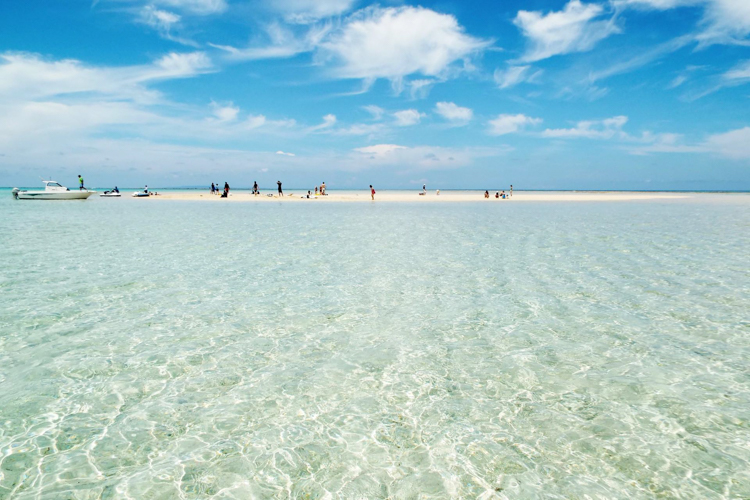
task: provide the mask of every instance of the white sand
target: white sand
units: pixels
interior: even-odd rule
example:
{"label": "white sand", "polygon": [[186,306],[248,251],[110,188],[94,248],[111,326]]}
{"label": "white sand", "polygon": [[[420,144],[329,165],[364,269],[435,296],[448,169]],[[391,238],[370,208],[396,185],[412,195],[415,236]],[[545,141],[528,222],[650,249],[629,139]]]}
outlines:
{"label": "white sand", "polygon": [[[615,202],[649,200],[665,200],[691,198],[692,194],[645,192],[534,192],[515,191],[512,198],[496,199],[493,191],[489,199],[484,199],[484,191],[443,191],[438,195],[433,191],[421,196],[417,191],[389,191],[385,190],[376,192],[375,202],[415,202],[424,203],[447,202],[483,202],[487,203],[538,202]],[[292,202],[315,203],[346,202],[372,202],[369,191],[331,191],[327,196],[317,196],[311,195],[310,199],[304,197],[306,192],[291,190],[281,197],[274,194],[271,198],[268,192],[256,196],[244,191],[231,191],[228,199],[204,191],[165,192],[148,198],[152,200],[158,199],[227,202]]]}

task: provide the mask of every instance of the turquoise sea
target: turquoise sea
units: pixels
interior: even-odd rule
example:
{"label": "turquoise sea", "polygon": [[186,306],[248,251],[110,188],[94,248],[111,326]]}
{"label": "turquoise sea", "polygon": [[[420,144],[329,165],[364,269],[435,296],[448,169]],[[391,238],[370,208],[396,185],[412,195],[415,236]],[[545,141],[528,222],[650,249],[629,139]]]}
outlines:
{"label": "turquoise sea", "polygon": [[0,499],[48,499],[293,498],[297,499],[750,498],[750,195],[697,194],[688,199],[637,202],[413,203],[231,203],[93,198],[84,202],[22,202],[0,192]]}

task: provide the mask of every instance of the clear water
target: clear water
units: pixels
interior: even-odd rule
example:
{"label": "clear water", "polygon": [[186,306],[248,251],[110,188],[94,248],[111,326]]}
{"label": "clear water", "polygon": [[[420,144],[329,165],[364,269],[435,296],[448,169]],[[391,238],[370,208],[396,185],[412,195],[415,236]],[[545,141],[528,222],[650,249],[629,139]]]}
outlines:
{"label": "clear water", "polygon": [[750,206],[748,195],[701,195],[686,201],[630,203],[381,204],[215,203],[121,199],[78,202],[19,202],[0,192],[0,498],[394,498],[746,498],[750,496]]}

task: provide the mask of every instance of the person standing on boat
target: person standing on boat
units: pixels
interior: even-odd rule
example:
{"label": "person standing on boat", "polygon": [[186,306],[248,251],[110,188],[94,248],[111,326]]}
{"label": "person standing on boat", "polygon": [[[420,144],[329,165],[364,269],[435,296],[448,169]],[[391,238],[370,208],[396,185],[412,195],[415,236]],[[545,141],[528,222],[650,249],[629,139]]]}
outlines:
{"label": "person standing on boat", "polygon": [[85,189],[84,184],[84,180],[81,175],[78,175],[79,184],[80,184],[79,190],[83,190]]}

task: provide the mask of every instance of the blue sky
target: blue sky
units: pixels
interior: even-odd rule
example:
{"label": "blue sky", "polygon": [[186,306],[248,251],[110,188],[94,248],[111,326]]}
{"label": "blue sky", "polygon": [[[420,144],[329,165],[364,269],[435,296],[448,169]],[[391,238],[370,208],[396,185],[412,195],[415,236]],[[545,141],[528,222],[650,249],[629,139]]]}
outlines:
{"label": "blue sky", "polygon": [[41,175],[72,185],[80,172],[91,186],[186,186],[228,181],[235,186],[273,186],[278,178],[288,187],[305,188],[324,182],[331,188],[411,188],[426,183],[431,188],[501,188],[511,184],[520,189],[750,189],[750,0],[473,1],[395,2],[370,3],[351,0],[45,0],[28,0],[0,5],[0,185],[35,185]]}

